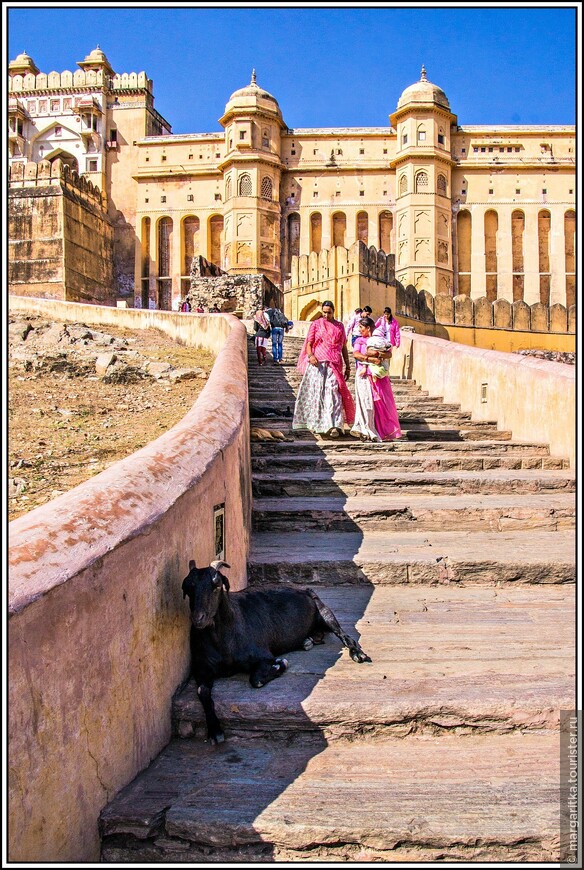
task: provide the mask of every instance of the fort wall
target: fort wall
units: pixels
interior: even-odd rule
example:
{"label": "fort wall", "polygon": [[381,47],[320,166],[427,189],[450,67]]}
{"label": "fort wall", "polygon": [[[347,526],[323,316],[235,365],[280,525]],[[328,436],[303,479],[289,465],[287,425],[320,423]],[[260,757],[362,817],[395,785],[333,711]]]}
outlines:
{"label": "fort wall", "polygon": [[442,396],[445,402],[460,404],[462,411],[470,412],[474,421],[497,421],[499,429],[511,431],[513,440],[549,444],[552,455],[569,459],[573,469],[576,461],[576,374],[574,366],[508,353],[466,346],[431,336],[421,335],[402,330],[400,347],[394,349],[391,362],[391,376],[412,378],[432,395]]}
{"label": "fort wall", "polygon": [[113,230],[107,215],[106,196],[94,185],[60,160],[11,165],[9,177],[9,291],[19,295],[112,305],[115,300],[113,265]]}
{"label": "fort wall", "polygon": [[251,513],[250,447],[247,402],[247,337],[245,327],[236,318],[101,307],[12,296],[10,310],[29,311],[58,319],[140,328],[157,328],[183,344],[204,347],[218,355],[209,379],[193,407],[181,421],[155,441],[77,487],[10,523],[9,634],[10,679],[9,716],[11,775],[9,807],[10,857],[12,861],[99,862],[98,815],[103,806],[149,762],[171,739],[171,696],[189,673],[189,616],[180,588],[191,558],[202,567],[214,559],[214,507],[225,505],[225,552],[232,589],[245,587]]}
{"label": "fort wall", "polygon": [[285,311],[292,319],[309,320],[319,312],[322,301],[331,299],[335,306],[335,316],[344,321],[357,306],[370,305],[374,311],[381,313],[386,305],[394,308],[395,292],[395,256],[357,240],[350,248],[336,247],[307,255],[293,256],[291,264],[291,278],[285,289]]}

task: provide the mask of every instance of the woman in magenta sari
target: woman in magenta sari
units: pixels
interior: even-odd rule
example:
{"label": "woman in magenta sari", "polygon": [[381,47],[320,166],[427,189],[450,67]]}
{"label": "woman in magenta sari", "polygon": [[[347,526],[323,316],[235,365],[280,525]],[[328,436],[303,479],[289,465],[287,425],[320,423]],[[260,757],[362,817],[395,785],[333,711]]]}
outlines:
{"label": "woman in magenta sari", "polygon": [[376,376],[366,364],[367,360],[379,363],[383,356],[390,356],[390,352],[384,355],[366,345],[371,336],[376,323],[369,317],[360,320],[360,335],[353,347],[353,352],[356,362],[355,391],[356,417],[350,434],[363,440],[378,441],[387,441],[400,438],[402,434],[392,390],[389,375]]}
{"label": "woman in magenta sari", "polygon": [[315,433],[336,437],[344,433],[344,425],[352,425],[355,414],[355,405],[345,382],[350,377],[350,365],[343,324],[334,318],[334,304],[326,300],[322,305],[323,316],[312,322],[298,360],[297,368],[303,375],[296,401],[292,429],[307,429]]}

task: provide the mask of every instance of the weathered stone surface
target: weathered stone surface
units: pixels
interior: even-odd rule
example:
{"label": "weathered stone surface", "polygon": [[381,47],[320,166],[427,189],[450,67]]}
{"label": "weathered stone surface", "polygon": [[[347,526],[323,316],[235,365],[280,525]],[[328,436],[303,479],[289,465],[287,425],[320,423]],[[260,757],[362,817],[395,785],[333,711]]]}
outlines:
{"label": "weathered stone surface", "polygon": [[297,530],[301,528],[340,531],[362,528],[392,531],[435,531],[444,530],[475,531],[479,530],[502,531],[524,529],[540,529],[550,531],[575,528],[575,495],[528,494],[524,495],[459,495],[455,497],[438,495],[410,495],[404,496],[375,496],[254,499],[253,530]]}
{"label": "weathered stone surface", "polygon": [[554,733],[456,737],[411,736],[407,739],[352,743],[300,740],[283,748],[278,742],[238,739],[216,748],[202,747],[192,741],[173,741],[159,757],[150,772],[133,782],[101,816],[106,837],[101,860],[180,862],[330,860],[352,861],[467,860],[492,859],[558,861],[559,807],[556,794],[559,771],[559,737]]}
{"label": "weathered stone surface", "polygon": [[538,532],[521,531],[499,532],[471,531],[462,536],[455,531],[426,532],[422,535],[416,532],[385,533],[376,531],[340,532],[257,532],[253,537],[248,567],[251,584],[292,583],[333,586],[345,584],[394,585],[403,584],[466,585],[511,583],[515,585],[528,583],[547,584],[574,582],[576,573],[573,532]]}
{"label": "weathered stone surface", "polygon": [[[252,689],[245,674],[215,683],[214,695],[218,714],[227,729],[269,732],[322,729],[329,738],[388,733],[404,736],[412,731],[460,728],[505,731],[517,728],[558,727],[560,709],[569,709],[573,701],[573,664],[574,585],[495,589],[478,586],[386,587],[363,583],[360,587],[345,588],[318,587],[318,593],[348,632],[355,635],[373,662],[356,666],[335,636],[327,635],[325,644],[287,655],[289,671],[260,690]],[[193,683],[176,699],[173,716],[177,725],[186,720],[200,726],[203,721],[202,708]],[[567,639],[558,649],[558,632]]]}
{"label": "weathered stone surface", "polygon": [[361,467],[357,470],[326,470],[289,473],[284,477],[274,471],[254,472],[254,495],[261,497],[272,497],[314,495],[333,496],[341,493],[348,496],[399,495],[407,491],[412,493],[461,494],[477,493],[486,494],[502,493],[569,492],[575,491],[575,481],[572,471],[542,471],[536,477],[531,470],[510,471],[502,470],[459,471],[455,472],[441,471],[424,472],[415,470],[396,471],[378,467],[367,471]]}
{"label": "weathered stone surface", "polygon": [[104,861],[182,863],[309,861],[369,862],[478,861],[555,861],[559,854],[559,711],[574,708],[575,480],[566,460],[551,455],[547,445],[516,442],[494,422],[473,422],[455,406],[444,405],[409,382],[397,382],[394,389],[405,438],[390,444],[364,444],[347,437],[333,442],[292,430],[284,412],[293,402],[300,374],[291,366],[258,371],[250,352],[250,409],[252,424],[285,434],[287,440],[253,442],[254,529],[247,569],[251,585],[300,584],[313,587],[349,633],[356,635],[373,662],[356,666],[333,634],[309,650],[288,652],[288,672],[258,691],[243,674],[215,682],[213,697],[228,740],[217,749],[204,744],[204,717],[193,681],[174,699],[174,734],[193,739],[176,741],[103,812]]}

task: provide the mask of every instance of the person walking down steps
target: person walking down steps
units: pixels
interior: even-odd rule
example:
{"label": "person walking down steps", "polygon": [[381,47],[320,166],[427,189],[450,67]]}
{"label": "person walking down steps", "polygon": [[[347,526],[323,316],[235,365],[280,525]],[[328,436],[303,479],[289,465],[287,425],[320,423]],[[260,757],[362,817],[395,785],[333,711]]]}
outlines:
{"label": "person walking down steps", "polygon": [[293,429],[306,429],[316,434],[326,435],[333,438],[343,434],[345,424],[352,425],[355,415],[355,405],[346,383],[350,375],[350,364],[343,324],[334,318],[334,304],[326,300],[322,305],[323,316],[311,323],[296,366],[303,375],[296,399],[293,423]]}
{"label": "person walking down steps", "polygon": [[255,312],[253,320],[255,335],[255,344],[258,363],[261,367],[266,361],[268,343],[271,332],[271,326],[264,310],[259,310]]}
{"label": "person walking down steps", "polygon": [[273,360],[274,364],[282,364],[283,350],[283,341],[285,332],[289,327],[287,318],[279,307],[267,308],[265,313],[271,328],[272,350]]}

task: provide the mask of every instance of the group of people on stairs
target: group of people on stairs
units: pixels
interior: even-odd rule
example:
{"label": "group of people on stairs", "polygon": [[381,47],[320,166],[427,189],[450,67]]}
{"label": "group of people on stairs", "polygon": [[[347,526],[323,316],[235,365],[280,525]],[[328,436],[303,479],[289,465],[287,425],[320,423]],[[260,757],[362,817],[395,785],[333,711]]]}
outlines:
{"label": "group of people on stairs", "polygon": [[[325,437],[335,438],[345,434],[345,427],[349,426],[351,435],[365,441],[390,441],[401,437],[401,431],[389,376],[389,362],[393,348],[400,345],[399,325],[387,306],[377,321],[373,320],[371,307],[357,308],[346,326],[334,317],[334,303],[326,301],[322,303],[322,316],[311,323],[296,366],[303,375],[296,400],[293,421],[293,430],[305,429]],[[293,325],[277,307],[257,310],[253,319],[258,366],[266,365],[268,347],[271,338],[273,365],[282,364],[283,336]],[[351,372],[348,341],[355,361],[355,398],[346,386]]]}
{"label": "group of people on stairs", "polygon": [[[365,441],[389,441],[402,437],[389,375],[389,364],[392,346],[400,346],[399,326],[388,307],[376,323],[371,316],[371,308],[358,309],[346,328],[334,316],[334,303],[325,300],[322,304],[322,317],[311,323],[296,366],[303,375],[296,401],[292,429],[307,429],[313,433],[334,438],[344,434],[346,424],[351,427],[350,434]],[[354,400],[346,384],[351,372],[347,342],[350,338],[356,367]]]}

